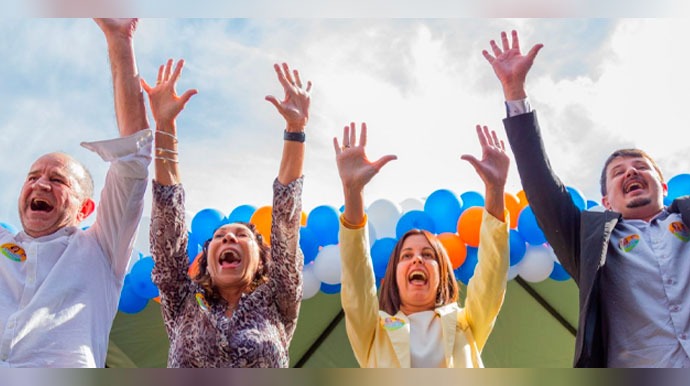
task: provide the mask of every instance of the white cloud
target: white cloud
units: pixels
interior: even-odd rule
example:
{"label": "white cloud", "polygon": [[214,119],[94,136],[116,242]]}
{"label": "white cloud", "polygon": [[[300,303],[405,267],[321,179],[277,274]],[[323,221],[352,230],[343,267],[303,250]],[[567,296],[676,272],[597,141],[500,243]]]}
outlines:
{"label": "white cloud", "polygon": [[[193,20],[142,19],[135,42],[141,74],[148,80],[154,80],[158,66],[168,58],[185,58],[187,63],[178,90],[194,87],[200,89],[179,119],[181,164],[190,212],[211,207],[227,213],[240,204],[270,205],[271,184],[278,170],[283,121],[263,96],[270,94],[283,96],[271,65],[285,60],[314,82],[312,116],[307,136],[304,201],[305,212],[321,204],[341,206],[342,196],[331,141],[349,121],[369,123],[369,154],[372,159],[391,152],[400,158],[386,166],[367,188],[367,202],[383,197],[399,202],[411,197],[422,198],[439,189],[484,191],[472,168],[458,158],[464,153],[480,154],[473,125],[483,123],[502,133],[503,99],[499,84],[480,52],[503,30],[519,29],[525,52],[537,41],[545,44],[528,79],[528,91],[542,123],[546,146],[554,167],[565,182],[581,189],[590,198],[598,199],[598,175],[601,164],[610,151],[621,146],[641,146],[657,158],[668,177],[688,170],[687,149],[683,140],[684,91],[689,88],[681,50],[674,38],[682,36],[683,20],[495,20],[489,19],[391,20],[387,19]],[[4,189],[0,193],[0,219],[17,225],[16,200],[24,174],[36,155],[53,150],[67,150],[90,166],[100,189],[105,168],[97,158],[78,147],[78,142],[116,135],[105,43],[97,26],[88,20],[53,20],[43,19],[0,22],[0,54],[8,60],[0,64],[0,104],[5,107],[0,125],[5,159],[0,169]],[[514,164],[507,189],[513,193],[521,189]]]}

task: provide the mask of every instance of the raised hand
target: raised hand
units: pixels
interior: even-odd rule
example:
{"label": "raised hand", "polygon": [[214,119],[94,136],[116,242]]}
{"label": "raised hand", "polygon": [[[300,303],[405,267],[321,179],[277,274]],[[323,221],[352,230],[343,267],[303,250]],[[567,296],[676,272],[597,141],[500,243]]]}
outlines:
{"label": "raised hand", "polygon": [[265,99],[273,104],[286,121],[286,131],[291,132],[303,132],[309,119],[310,93],[312,85],[311,81],[307,82],[306,88],[304,88],[298,70],[291,71],[287,63],[283,63],[282,67],[277,64],[273,64],[279,81],[285,90],[285,97],[281,102],[275,97],[269,94]]}
{"label": "raised hand", "polygon": [[462,155],[461,159],[469,162],[474,168],[488,189],[494,189],[498,188],[503,189],[506,183],[510,160],[505,150],[505,145],[503,141],[498,139],[496,132],[492,130],[490,132],[487,126],[476,125],[476,130],[477,134],[482,150],[482,159],[480,160],[471,155],[467,154]]}
{"label": "raised hand", "polygon": [[512,44],[509,43],[506,32],[501,32],[501,47],[492,39],[490,43],[493,55],[486,50],[482,50],[482,54],[491,65],[503,87],[506,100],[515,100],[525,98],[526,94],[524,90],[525,79],[533,63],[536,56],[543,46],[543,44],[537,44],[533,46],[526,56],[521,53],[517,31],[512,30]]}
{"label": "raised hand", "polygon": [[365,148],[367,140],[367,128],[366,123],[362,123],[360,133],[359,144],[357,143],[356,126],[354,122],[349,125],[344,127],[343,132],[342,147],[340,146],[337,138],[333,137],[333,142],[339,174],[345,191],[356,192],[361,192],[366,184],[380,171],[383,166],[392,160],[398,159],[396,155],[386,155],[373,162],[368,159],[365,152]]}
{"label": "raised hand", "polygon": [[169,59],[166,64],[159,67],[156,85],[152,88],[142,77],[141,81],[142,87],[148,95],[151,107],[151,110],[158,127],[160,128],[161,124],[173,124],[177,116],[184,108],[191,97],[197,93],[197,89],[191,89],[178,96],[176,90],[176,84],[179,78],[184,65],[184,60],[179,60],[176,65],[174,71],[172,70],[173,60]]}

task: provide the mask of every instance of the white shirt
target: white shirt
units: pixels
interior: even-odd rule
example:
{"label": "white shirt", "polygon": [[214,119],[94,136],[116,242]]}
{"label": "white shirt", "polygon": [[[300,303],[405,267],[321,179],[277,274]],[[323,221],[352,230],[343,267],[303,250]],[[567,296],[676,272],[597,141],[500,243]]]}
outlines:
{"label": "white shirt", "polygon": [[[102,159],[111,163],[101,196],[95,223],[85,231],[75,227],[66,227],[48,236],[33,238],[22,232],[14,235],[0,227],[0,335],[0,367],[104,367],[111,327],[116,314],[124,277],[133,246],[133,241],[142,212],[151,156],[152,135],[150,130],[142,130],[129,137],[81,144],[86,148],[99,154]],[[16,247],[22,248],[24,253],[12,254]]]}

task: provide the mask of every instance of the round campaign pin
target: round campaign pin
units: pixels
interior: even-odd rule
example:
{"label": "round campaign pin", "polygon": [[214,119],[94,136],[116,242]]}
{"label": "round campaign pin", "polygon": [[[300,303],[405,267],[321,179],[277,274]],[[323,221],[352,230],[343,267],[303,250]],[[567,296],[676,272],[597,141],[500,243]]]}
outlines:
{"label": "round campaign pin", "polygon": [[6,243],[0,246],[0,252],[6,257],[14,261],[19,262],[24,262],[26,259],[26,253],[23,248],[13,243]]}

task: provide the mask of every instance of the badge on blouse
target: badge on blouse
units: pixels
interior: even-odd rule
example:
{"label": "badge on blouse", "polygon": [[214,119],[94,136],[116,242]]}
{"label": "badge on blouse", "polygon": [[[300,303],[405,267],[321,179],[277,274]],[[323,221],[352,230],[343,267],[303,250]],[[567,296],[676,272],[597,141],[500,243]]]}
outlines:
{"label": "badge on blouse", "polygon": [[15,244],[11,243],[6,243],[0,246],[0,252],[6,257],[16,262],[24,262],[26,259],[26,253],[23,248]]}
{"label": "badge on blouse", "polygon": [[405,321],[399,318],[395,317],[386,317],[383,322],[383,326],[386,330],[390,331],[394,331],[404,326],[405,325]]}
{"label": "badge on blouse", "polygon": [[682,222],[678,221],[679,222],[674,222],[669,225],[669,231],[683,242],[687,242],[690,241],[690,231],[686,225]]}
{"label": "badge on blouse", "polygon": [[626,252],[630,252],[631,251],[638,245],[640,238],[641,237],[637,234],[633,234],[619,240],[619,248]]}
{"label": "badge on blouse", "polygon": [[208,311],[209,307],[209,306],[205,298],[202,293],[196,293],[195,296],[196,301],[200,308],[204,311]]}

